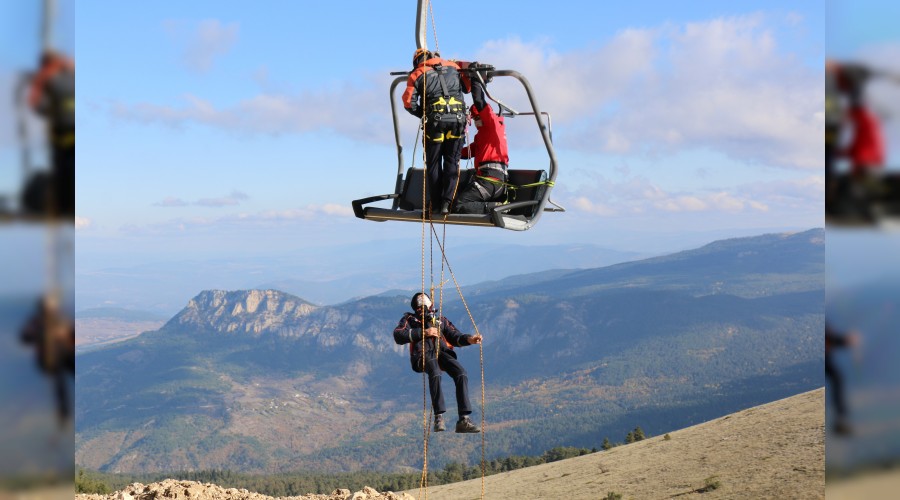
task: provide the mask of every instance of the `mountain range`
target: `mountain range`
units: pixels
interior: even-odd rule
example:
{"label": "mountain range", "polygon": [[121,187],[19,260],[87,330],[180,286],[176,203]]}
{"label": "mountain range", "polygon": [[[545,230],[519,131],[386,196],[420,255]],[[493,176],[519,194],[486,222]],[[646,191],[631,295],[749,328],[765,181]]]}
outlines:
{"label": "mountain range", "polygon": [[[409,241],[386,241],[361,248],[357,245],[308,248],[302,251],[269,255],[265,257],[220,258],[161,262],[132,266],[78,267],[77,301],[81,309],[112,307],[165,313],[168,317],[180,310],[186,300],[196,294],[199,282],[209,289],[274,289],[300,296],[317,305],[333,304],[381,293],[387,290],[416,287],[421,278],[421,247],[417,244],[409,245]],[[631,260],[649,255],[630,251],[620,251],[587,244],[565,244],[532,246],[501,244],[451,244],[446,247],[462,283],[469,283],[558,268],[593,268]],[[486,269],[481,263],[493,260],[495,264]],[[440,266],[439,254],[432,256],[436,266]],[[497,255],[504,255],[500,261],[492,258]]]}
{"label": "mountain range", "polygon": [[[822,332],[824,325],[824,230],[724,240],[681,253],[593,269],[543,271],[463,287],[464,302],[447,286],[441,312],[466,333],[477,330],[484,335],[484,346],[457,349],[467,371],[478,420],[484,408],[486,457],[540,453],[555,446],[599,447],[605,436],[615,441],[637,425],[654,435],[822,386]],[[160,329],[77,357],[76,463],[95,470],[131,472],[210,469],[268,472],[303,469],[330,471],[368,469],[411,470],[420,467],[427,408],[423,377],[410,371],[407,349],[394,343],[391,332],[408,305],[412,290],[385,293],[324,307],[279,290],[202,291]],[[450,432],[429,437],[429,461],[437,466],[452,461],[474,463],[481,457],[481,439]],[[454,412],[452,389],[447,395],[451,416]]]}

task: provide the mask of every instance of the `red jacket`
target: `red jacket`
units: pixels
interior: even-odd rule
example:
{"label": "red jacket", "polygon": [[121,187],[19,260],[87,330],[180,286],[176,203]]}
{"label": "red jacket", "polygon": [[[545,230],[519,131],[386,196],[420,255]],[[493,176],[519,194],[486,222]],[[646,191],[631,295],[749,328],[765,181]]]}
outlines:
{"label": "red jacket", "polygon": [[865,171],[882,167],[885,160],[885,146],[880,123],[875,115],[864,106],[856,106],[850,112],[850,119],[853,124],[854,132],[852,141],[845,153],[851,159],[853,174],[859,174]]}
{"label": "red jacket", "polygon": [[463,148],[461,158],[466,159],[474,157],[476,165],[476,174],[481,176],[480,166],[485,163],[500,163],[506,166],[509,161],[504,119],[496,114],[490,105],[486,105],[479,113],[473,105],[472,112],[477,113],[482,122],[481,126],[470,144]]}

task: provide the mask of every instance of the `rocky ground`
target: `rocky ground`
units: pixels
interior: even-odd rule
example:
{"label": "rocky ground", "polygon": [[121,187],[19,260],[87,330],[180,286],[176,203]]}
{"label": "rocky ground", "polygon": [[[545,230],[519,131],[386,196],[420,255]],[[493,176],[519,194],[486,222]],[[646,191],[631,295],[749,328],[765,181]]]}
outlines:
{"label": "rocky ground", "polygon": [[[109,495],[85,494],[76,495],[76,500],[272,500],[272,497],[242,489],[230,488],[223,488],[216,485],[191,481],[171,480],[166,480],[146,485],[139,483],[134,483],[128,486],[123,490]],[[363,490],[355,492],[345,489],[339,489],[327,495],[315,494],[290,497],[282,497],[281,500],[415,500],[409,494],[388,492],[382,493],[366,486]]]}

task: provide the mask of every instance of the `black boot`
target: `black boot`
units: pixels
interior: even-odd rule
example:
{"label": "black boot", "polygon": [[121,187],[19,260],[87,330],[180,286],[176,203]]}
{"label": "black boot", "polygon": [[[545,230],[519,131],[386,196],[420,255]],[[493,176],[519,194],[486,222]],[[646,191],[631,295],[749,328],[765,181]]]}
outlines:
{"label": "black boot", "polygon": [[444,216],[449,214],[450,212],[450,202],[448,201],[444,201],[441,206],[440,215]]}

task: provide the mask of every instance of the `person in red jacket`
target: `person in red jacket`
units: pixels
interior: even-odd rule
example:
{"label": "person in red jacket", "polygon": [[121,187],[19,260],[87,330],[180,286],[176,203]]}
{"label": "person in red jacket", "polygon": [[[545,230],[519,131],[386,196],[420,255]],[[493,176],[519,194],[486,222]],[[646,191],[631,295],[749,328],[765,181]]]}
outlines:
{"label": "person in red jacket", "polygon": [[485,90],[482,82],[473,79],[471,91],[473,102],[470,115],[478,131],[470,145],[463,148],[461,156],[464,159],[474,158],[476,171],[470,182],[458,196],[454,210],[459,213],[468,214],[480,214],[487,213],[499,204],[505,202],[509,159],[505,124],[502,116],[498,116],[485,100]]}
{"label": "person in red jacket", "polygon": [[42,55],[39,71],[32,80],[28,96],[29,103],[33,110],[46,120],[53,165],[51,183],[53,195],[49,212],[54,215],[74,216],[75,206],[75,69],[72,60],[60,53],[52,50],[47,50]]}
{"label": "person in red jacket", "polygon": [[402,99],[405,109],[410,113],[420,118],[424,117],[426,167],[429,180],[428,204],[436,206],[440,202],[440,215],[448,215],[457,187],[459,162],[466,122],[465,104],[463,95],[466,91],[458,66],[455,62],[441,59],[439,53],[432,53],[423,49],[416,49],[413,58],[414,70],[410,73]]}

